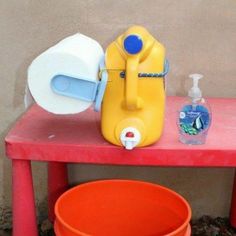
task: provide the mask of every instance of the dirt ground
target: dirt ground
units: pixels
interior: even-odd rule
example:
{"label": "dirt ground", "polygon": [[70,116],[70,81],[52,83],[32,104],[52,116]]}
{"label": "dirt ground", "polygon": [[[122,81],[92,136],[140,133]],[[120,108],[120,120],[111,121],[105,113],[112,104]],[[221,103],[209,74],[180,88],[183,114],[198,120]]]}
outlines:
{"label": "dirt ground", "polygon": [[192,234],[194,236],[236,236],[236,230],[233,228],[231,226],[228,218],[223,218],[219,217],[213,218],[209,216],[202,216],[202,217],[196,220],[192,220],[191,224]]}
{"label": "dirt ground", "polygon": [[[196,220],[192,220],[191,225],[192,232],[191,235],[194,236],[236,236],[236,230],[230,226],[229,219],[220,217],[213,218],[209,216],[202,216],[202,217]],[[46,220],[40,225],[39,226],[39,236],[54,236],[53,225],[47,220]],[[11,235],[11,231],[1,231],[0,229],[0,236],[9,236]]]}
{"label": "dirt ground", "polygon": [[[236,230],[231,227],[228,218],[216,217],[218,218],[213,218],[209,216],[202,216],[202,217],[196,220],[192,220],[191,225],[192,232],[191,236],[236,236]],[[51,223],[46,220],[43,223],[40,227],[40,236],[53,236],[54,234],[53,232]]]}

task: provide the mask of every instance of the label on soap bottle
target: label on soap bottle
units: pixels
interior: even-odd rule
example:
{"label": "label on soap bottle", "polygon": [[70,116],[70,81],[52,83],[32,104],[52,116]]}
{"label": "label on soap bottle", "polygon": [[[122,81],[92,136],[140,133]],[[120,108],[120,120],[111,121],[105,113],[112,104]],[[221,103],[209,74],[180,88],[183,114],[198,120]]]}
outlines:
{"label": "label on soap bottle", "polygon": [[209,128],[210,121],[210,117],[209,112],[207,108],[201,105],[185,105],[181,110],[179,114],[179,125],[182,132],[191,135],[196,135],[200,133]]}

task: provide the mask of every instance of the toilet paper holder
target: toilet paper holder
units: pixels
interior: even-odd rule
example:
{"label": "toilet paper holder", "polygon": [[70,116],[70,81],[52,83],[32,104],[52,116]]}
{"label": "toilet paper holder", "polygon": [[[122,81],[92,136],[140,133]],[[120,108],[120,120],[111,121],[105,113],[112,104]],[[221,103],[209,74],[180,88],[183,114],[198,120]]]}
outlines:
{"label": "toilet paper holder", "polygon": [[[94,110],[98,112],[100,111],[102,102],[106,87],[108,79],[108,74],[105,68],[104,61],[100,65],[100,72],[99,74],[100,80],[96,81],[86,78],[68,75],[62,74],[55,75],[52,79],[50,85],[53,92],[59,95],[65,96],[85,101],[94,103]],[[165,59],[164,71],[160,73],[139,73],[138,77],[164,77],[168,73],[169,69],[169,65],[168,60]],[[119,75],[124,78],[125,73],[124,71]]]}
{"label": "toilet paper holder", "polygon": [[[55,75],[52,79],[50,85],[53,92],[59,95],[65,96],[89,102],[93,102],[94,104],[94,110],[96,111],[100,111],[102,101],[105,91],[108,78],[108,74],[106,70],[102,69],[100,71],[100,80],[95,81],[88,78],[78,77],[62,74]],[[100,68],[104,68],[104,63],[101,63]]]}

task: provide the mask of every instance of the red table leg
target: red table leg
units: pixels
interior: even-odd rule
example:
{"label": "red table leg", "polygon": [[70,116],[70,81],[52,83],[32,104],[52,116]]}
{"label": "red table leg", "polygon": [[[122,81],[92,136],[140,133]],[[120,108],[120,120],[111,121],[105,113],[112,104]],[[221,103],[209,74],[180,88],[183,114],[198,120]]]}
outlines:
{"label": "red table leg", "polygon": [[37,236],[38,234],[37,230],[36,215],[34,198],[33,185],[31,167],[31,162],[24,160],[12,160],[12,197],[13,205],[12,203],[13,211],[13,236],[24,236],[28,235],[33,236]]}
{"label": "red table leg", "polygon": [[236,173],[235,171],[234,180],[232,195],[231,204],[230,217],[230,221],[232,226],[236,228]]}
{"label": "red table leg", "polygon": [[55,217],[54,210],[54,206],[56,201],[60,195],[68,189],[68,180],[67,165],[66,163],[58,162],[49,162],[48,165],[48,207],[49,209],[48,216],[51,221],[54,221]]}

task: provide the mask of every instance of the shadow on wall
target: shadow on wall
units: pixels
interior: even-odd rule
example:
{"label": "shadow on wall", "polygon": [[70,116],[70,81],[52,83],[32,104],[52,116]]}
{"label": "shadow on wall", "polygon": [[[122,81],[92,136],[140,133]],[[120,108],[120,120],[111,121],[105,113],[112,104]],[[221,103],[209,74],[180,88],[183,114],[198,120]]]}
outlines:
{"label": "shadow on wall", "polygon": [[22,107],[24,99],[25,92],[25,88],[27,84],[27,72],[28,68],[31,63],[33,59],[32,55],[31,57],[25,58],[25,59],[20,65],[17,69],[15,75],[15,79],[13,99],[13,108],[17,108]]}

